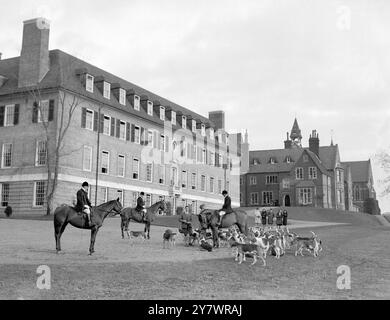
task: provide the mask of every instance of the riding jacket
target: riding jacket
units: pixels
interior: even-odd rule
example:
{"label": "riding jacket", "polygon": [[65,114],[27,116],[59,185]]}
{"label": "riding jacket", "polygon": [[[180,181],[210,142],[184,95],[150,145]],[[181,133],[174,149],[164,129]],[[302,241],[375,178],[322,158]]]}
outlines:
{"label": "riding jacket", "polygon": [[137,198],[137,205],[135,209],[137,210],[135,211],[140,211],[144,209],[145,205],[145,201],[144,200],[141,196]]}
{"label": "riding jacket", "polygon": [[232,207],[231,206],[231,198],[227,195],[224,200],[224,204],[221,210],[224,211],[225,211],[226,215],[228,213],[232,213],[233,211]]}
{"label": "riding jacket", "polygon": [[89,199],[88,198],[88,194],[82,187],[77,193],[77,202],[75,208],[77,212],[82,212],[84,208],[85,205],[87,205],[90,207],[91,207],[91,203]]}

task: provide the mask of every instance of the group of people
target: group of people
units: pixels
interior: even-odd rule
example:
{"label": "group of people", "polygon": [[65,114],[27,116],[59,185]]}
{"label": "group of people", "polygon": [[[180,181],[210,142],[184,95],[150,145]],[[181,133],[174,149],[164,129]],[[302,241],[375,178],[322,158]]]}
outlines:
{"label": "group of people", "polygon": [[275,220],[277,228],[281,228],[281,226],[287,226],[288,213],[287,210],[282,208],[276,209],[275,208],[276,212],[275,214],[274,209],[270,208],[269,209],[263,208],[260,213],[259,208],[256,208],[255,213],[255,223],[257,226],[262,225],[263,227],[270,226],[274,226],[274,220]]}

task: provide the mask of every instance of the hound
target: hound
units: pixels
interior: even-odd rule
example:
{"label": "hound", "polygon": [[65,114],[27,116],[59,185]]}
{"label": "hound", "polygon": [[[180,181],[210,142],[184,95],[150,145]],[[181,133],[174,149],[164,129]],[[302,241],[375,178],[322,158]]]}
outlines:
{"label": "hound", "polygon": [[146,238],[145,231],[130,231],[130,237],[131,239],[136,238],[142,237],[143,240],[147,239]]}
{"label": "hound", "polygon": [[314,232],[310,232],[312,233],[312,237],[296,237],[296,248],[295,255],[296,257],[299,253],[302,257],[303,255],[303,249],[312,253],[314,257],[318,257],[320,251],[321,253],[322,249],[322,242]]}
{"label": "hound", "polygon": [[176,242],[176,233],[173,233],[171,229],[168,229],[164,232],[163,237],[163,248],[164,250],[167,246],[169,249],[169,246],[175,246]]}

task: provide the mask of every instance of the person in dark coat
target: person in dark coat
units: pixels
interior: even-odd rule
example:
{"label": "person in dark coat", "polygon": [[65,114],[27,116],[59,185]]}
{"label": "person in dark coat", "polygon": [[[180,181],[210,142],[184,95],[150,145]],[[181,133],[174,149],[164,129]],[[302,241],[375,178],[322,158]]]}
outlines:
{"label": "person in dark coat", "polygon": [[144,196],[145,195],[142,191],[137,199],[137,205],[135,209],[136,211],[140,212],[142,217],[142,221],[146,222],[146,212]]}
{"label": "person in dark coat", "polygon": [[222,219],[225,214],[232,213],[233,211],[233,209],[231,207],[231,199],[226,190],[225,189],[222,193],[222,194],[224,197],[224,204],[222,208],[219,212],[219,219],[218,224],[220,227],[222,220]]}
{"label": "person in dark coat", "polygon": [[267,213],[266,209],[262,209],[261,216],[261,220],[263,227],[265,227],[267,223]]}
{"label": "person in dark coat", "polygon": [[190,242],[190,235],[194,234],[193,233],[192,226],[192,216],[189,212],[189,207],[187,204],[180,214],[179,218],[179,222],[181,223],[180,231],[184,234],[185,240],[185,246],[192,245]]}
{"label": "person in dark coat", "polygon": [[272,226],[273,225],[274,215],[273,211],[271,208],[268,213],[268,225]]}
{"label": "person in dark coat", "polygon": [[288,213],[286,209],[284,209],[283,212],[283,226],[287,226],[287,223]]}
{"label": "person in dark coat", "polygon": [[283,221],[283,214],[282,209],[279,209],[276,215],[276,224],[279,230],[281,228]]}
{"label": "person in dark coat", "polygon": [[91,226],[91,208],[92,206],[90,201],[88,197],[88,192],[89,186],[88,182],[83,182],[82,187],[77,193],[77,202],[75,208],[76,211],[85,213],[87,215],[88,225]]}

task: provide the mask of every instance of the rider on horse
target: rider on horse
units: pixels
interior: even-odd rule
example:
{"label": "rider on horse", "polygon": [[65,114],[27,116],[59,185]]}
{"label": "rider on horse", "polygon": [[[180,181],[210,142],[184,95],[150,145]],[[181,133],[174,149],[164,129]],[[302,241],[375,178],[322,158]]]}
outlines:
{"label": "rider on horse", "polygon": [[222,193],[222,194],[224,197],[224,204],[221,210],[219,210],[219,219],[218,224],[220,227],[222,223],[222,219],[225,214],[232,213],[233,211],[233,209],[231,207],[231,199],[226,190],[225,189]]}
{"label": "rider on horse", "polygon": [[141,192],[139,197],[137,199],[137,205],[135,209],[137,211],[141,213],[142,219],[145,223],[146,221],[146,211],[144,197],[144,192]]}
{"label": "rider on horse", "polygon": [[77,212],[82,212],[86,214],[87,215],[88,225],[90,226],[92,225],[91,220],[91,206],[92,206],[90,201],[88,198],[88,190],[89,186],[88,182],[83,182],[82,187],[77,193],[77,202],[75,208]]}

